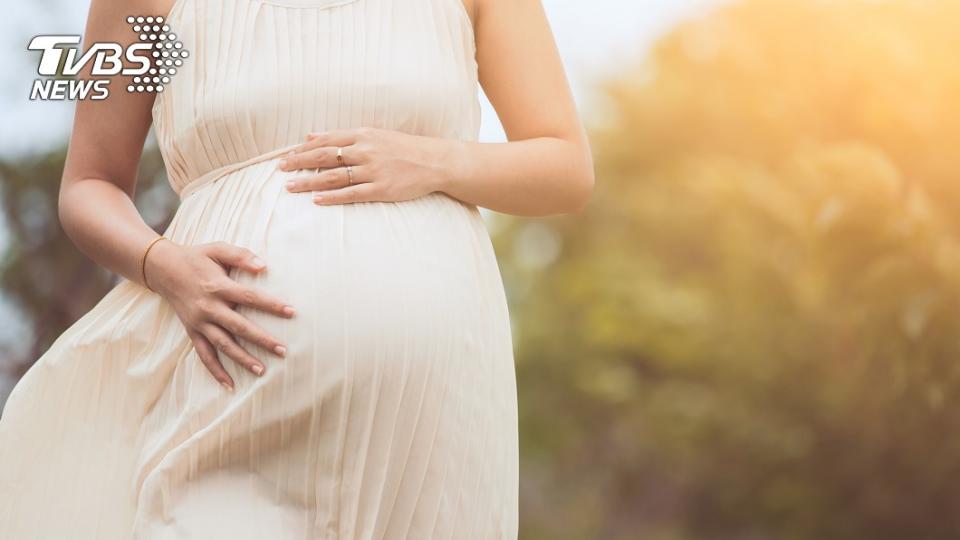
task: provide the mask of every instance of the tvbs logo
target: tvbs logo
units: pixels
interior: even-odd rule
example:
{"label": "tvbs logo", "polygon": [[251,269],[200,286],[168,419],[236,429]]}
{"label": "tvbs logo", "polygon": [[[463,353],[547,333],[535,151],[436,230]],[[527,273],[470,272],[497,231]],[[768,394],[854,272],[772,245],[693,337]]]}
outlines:
{"label": "tvbs logo", "polygon": [[[78,58],[81,35],[46,35],[34,36],[27,49],[42,51],[37,74],[43,77],[34,81],[30,96],[30,100],[102,100],[108,98],[110,91],[110,78],[119,75],[133,77],[126,87],[126,92],[162,92],[189,55],[162,17],[129,16],[126,20],[140,40],[124,48],[119,43],[105,42],[95,42]],[[73,78],[90,63],[90,79]],[[131,65],[125,66],[124,60]]]}

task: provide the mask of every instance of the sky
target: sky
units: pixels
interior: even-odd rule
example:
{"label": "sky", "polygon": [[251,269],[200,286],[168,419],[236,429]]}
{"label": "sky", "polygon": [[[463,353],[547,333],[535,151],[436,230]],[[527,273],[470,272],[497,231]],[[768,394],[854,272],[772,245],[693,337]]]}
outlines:
{"label": "sky", "polygon": [[[682,19],[696,16],[718,1],[712,0],[542,0],[548,16],[581,111],[588,114],[592,82],[608,74],[625,60],[642,56],[651,43]],[[70,134],[73,104],[67,102],[32,102],[27,98],[31,82],[35,79],[39,53],[25,49],[31,37],[40,34],[82,34],[90,1],[66,0],[33,0],[8,3],[0,20],[0,64],[5,68],[0,90],[0,157],[43,151],[51,145],[61,143]],[[505,140],[495,113],[489,103],[483,100],[481,140],[489,142]]]}

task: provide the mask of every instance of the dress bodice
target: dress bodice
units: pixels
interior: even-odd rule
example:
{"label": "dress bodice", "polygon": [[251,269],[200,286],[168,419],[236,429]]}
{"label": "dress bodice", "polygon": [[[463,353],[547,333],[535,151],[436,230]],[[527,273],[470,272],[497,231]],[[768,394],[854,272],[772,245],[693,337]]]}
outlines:
{"label": "dress bodice", "polygon": [[187,184],[203,175],[303,141],[308,132],[366,126],[398,130],[418,135],[477,140],[480,118],[473,27],[462,0],[177,0],[165,20],[189,54],[156,98],[153,108],[155,131],[173,189],[179,193]]}

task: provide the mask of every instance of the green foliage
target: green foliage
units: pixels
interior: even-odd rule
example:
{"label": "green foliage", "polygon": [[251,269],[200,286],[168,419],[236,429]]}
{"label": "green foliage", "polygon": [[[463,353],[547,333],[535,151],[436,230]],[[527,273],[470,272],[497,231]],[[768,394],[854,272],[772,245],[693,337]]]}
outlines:
{"label": "green foliage", "polygon": [[679,28],[660,42],[651,58],[605,86],[606,106],[592,127],[599,187],[585,213],[544,223],[514,222],[497,239],[511,293],[521,389],[523,538],[775,539],[935,539],[960,537],[960,446],[949,434],[960,431],[960,187],[955,150],[960,89],[958,3],[782,0],[740,2]]}

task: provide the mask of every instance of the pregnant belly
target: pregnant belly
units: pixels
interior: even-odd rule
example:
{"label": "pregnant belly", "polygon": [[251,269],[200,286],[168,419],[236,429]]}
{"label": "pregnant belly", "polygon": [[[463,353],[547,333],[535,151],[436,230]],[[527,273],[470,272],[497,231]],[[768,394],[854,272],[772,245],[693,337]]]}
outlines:
{"label": "pregnant belly", "polygon": [[[288,355],[282,360],[248,343],[246,348],[265,361],[269,376],[272,369],[287,371],[286,378],[316,378],[319,369],[341,373],[332,383],[345,377],[365,379],[399,370],[428,369],[436,357],[482,364],[480,356],[498,357],[512,365],[508,317],[500,275],[490,240],[477,209],[438,193],[399,203],[362,203],[332,206],[315,206],[311,193],[288,193],[282,185],[295,174],[276,171],[272,161],[241,169],[199,190],[185,200],[175,220],[188,233],[190,243],[221,240],[250,248],[268,263],[262,275],[233,272],[233,278],[288,302],[298,313],[293,319],[284,319],[240,306],[239,311],[287,345]],[[234,365],[227,368],[236,379],[254,379]]]}
{"label": "pregnant belly", "polygon": [[[175,370],[143,426],[144,449],[145,493],[175,494],[173,503],[158,495],[149,500],[170,511],[177,523],[224,514],[211,500],[230,505],[221,493],[239,490],[247,497],[263,497],[263,504],[248,505],[263,512],[264,524],[300,520],[299,507],[320,524],[327,512],[351,522],[378,519],[376,513],[361,516],[362,510],[412,504],[421,496],[434,498],[430,512],[444,501],[458,501],[462,509],[484,508],[487,503],[515,505],[517,448],[516,393],[509,320],[503,288],[490,240],[477,209],[437,193],[401,203],[364,203],[324,207],[313,205],[311,193],[288,193],[283,186],[292,174],[276,171],[273,161],[245,167],[199,188],[185,198],[166,233],[174,241],[189,244],[223,241],[250,248],[268,263],[263,274],[233,273],[235,279],[291,303],[298,313],[290,320],[243,307],[237,310],[288,346],[285,359],[240,340],[267,368],[260,378],[220,355],[237,388],[232,394],[220,388],[193,354],[178,358]],[[399,496],[401,486],[422,486],[416,497]]]}

